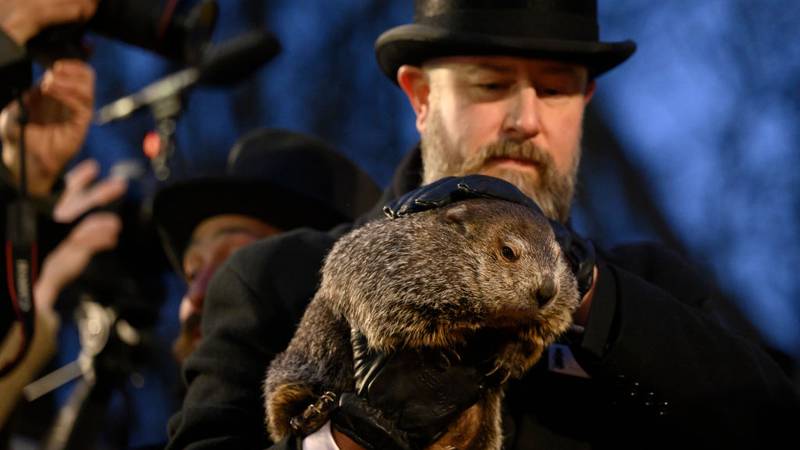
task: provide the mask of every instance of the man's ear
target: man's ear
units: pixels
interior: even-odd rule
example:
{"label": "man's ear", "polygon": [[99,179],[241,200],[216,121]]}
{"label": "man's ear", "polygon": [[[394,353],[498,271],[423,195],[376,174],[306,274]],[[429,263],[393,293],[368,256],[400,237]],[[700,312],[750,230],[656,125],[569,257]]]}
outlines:
{"label": "man's ear", "polygon": [[426,73],[419,67],[408,65],[403,65],[398,69],[397,76],[397,80],[399,85],[408,98],[411,105],[416,115],[416,126],[419,132],[424,131],[425,121],[429,112],[430,81]]}
{"label": "man's ear", "polygon": [[586,89],[584,95],[584,106],[588,104],[592,98],[596,90],[596,82],[594,78],[587,83]]}

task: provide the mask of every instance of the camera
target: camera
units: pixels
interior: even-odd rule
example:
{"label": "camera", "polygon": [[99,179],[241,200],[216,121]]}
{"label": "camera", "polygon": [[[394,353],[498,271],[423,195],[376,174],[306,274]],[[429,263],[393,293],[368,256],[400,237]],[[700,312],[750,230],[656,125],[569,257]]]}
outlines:
{"label": "camera", "polygon": [[93,32],[103,36],[152,51],[171,60],[187,64],[197,64],[206,45],[209,41],[217,20],[218,8],[216,0],[100,0],[94,15],[87,23],[74,23],[55,26],[45,29],[27,43],[28,50],[35,60],[46,65],[57,59],[66,58],[88,59],[88,52],[83,42],[83,35],[88,32]]}

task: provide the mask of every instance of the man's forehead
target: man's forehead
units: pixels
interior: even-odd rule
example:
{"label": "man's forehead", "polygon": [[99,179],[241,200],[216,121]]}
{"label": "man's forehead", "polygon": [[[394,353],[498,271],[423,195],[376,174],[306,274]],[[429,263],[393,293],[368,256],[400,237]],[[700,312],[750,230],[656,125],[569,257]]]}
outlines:
{"label": "man's forehead", "polygon": [[423,63],[423,68],[427,70],[445,68],[460,74],[469,75],[487,72],[512,74],[522,70],[545,74],[568,75],[581,76],[587,74],[587,69],[582,65],[561,61],[545,59],[508,56],[479,55],[475,56],[452,56],[436,58]]}
{"label": "man's forehead", "polygon": [[244,233],[255,234],[270,232],[278,232],[278,230],[265,222],[264,221],[251,216],[236,214],[222,214],[203,219],[194,229],[189,243],[187,249],[192,247],[201,245],[206,242],[211,241],[225,235]]}

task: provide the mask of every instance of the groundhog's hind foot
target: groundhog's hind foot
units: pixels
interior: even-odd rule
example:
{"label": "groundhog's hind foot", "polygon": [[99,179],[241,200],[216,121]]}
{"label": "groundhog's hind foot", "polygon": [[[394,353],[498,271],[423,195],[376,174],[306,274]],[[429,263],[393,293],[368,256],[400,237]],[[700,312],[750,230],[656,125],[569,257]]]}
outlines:
{"label": "groundhog's hind foot", "polygon": [[[274,392],[269,399],[267,407],[269,412],[267,416],[267,428],[272,439],[276,442],[291,434],[302,430],[292,430],[297,427],[301,424],[295,420],[295,424],[291,423],[294,418],[303,417],[308,407],[317,403],[318,397],[309,386],[300,384],[286,384],[276,388]],[[317,425],[322,426],[327,419],[326,417],[320,422],[309,420],[302,426],[309,430]]]}

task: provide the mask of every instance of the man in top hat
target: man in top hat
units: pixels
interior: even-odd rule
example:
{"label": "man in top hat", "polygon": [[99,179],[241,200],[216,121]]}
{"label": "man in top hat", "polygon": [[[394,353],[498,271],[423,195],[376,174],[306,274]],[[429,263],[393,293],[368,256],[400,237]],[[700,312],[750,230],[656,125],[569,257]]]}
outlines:
{"label": "man in top hat", "polygon": [[[594,92],[596,78],[625,60],[635,51],[633,42],[600,42],[595,0],[550,1],[417,0],[414,23],[391,29],[377,39],[376,50],[380,69],[408,95],[422,143],[398,166],[395,179],[374,211],[397,198],[411,213],[420,206],[414,200],[437,193],[445,204],[464,179],[444,177],[482,174],[500,178],[480,188],[487,195],[507,192],[508,182],[536,201],[559,233],[562,248],[572,264],[583,299],[573,315],[575,330],[538,363],[523,379],[509,383],[504,408],[504,449],[654,448],[669,447],[754,448],[781,438],[798,418],[798,394],[782,370],[760,348],[724,328],[714,317],[714,302],[702,277],[673,253],[648,245],[591,252],[591,244],[566,226],[578,167],[583,113]],[[316,288],[323,257],[346,228],[327,233],[303,232],[253,245],[229,260],[211,286],[206,303],[205,343],[184,365],[189,390],[182,411],[170,422],[171,448],[263,448],[267,443],[260,392],[264,372],[271,358],[284,349],[303,310]],[[449,396],[419,397],[409,406],[406,398],[394,397],[387,380],[403,380],[403,392],[414,392],[414,382],[426,383],[424,363],[410,369],[392,363],[385,355],[356,355],[355,365],[366,378],[361,391],[340,402],[332,423],[312,433],[276,444],[275,448],[418,448],[408,442],[432,444],[470,404],[465,401],[481,386],[464,382],[460,366],[454,366],[452,380],[462,380],[463,392],[448,388]],[[416,423],[416,430],[403,429],[400,423]],[[289,263],[279,257],[289,252],[295,256]],[[384,388],[380,393],[369,392],[372,385]]]}
{"label": "man in top hat", "polygon": [[200,321],[207,284],[218,268],[233,252],[259,239],[303,227],[326,230],[344,222],[350,222],[363,213],[379,198],[380,190],[368,175],[326,143],[307,135],[278,129],[257,129],[240,138],[230,151],[225,172],[222,176],[192,178],[176,182],[158,191],[154,199],[153,214],[166,251],[175,268],[187,280],[188,288],[180,306],[181,332],[173,350],[180,363],[191,353],[200,341]]}

